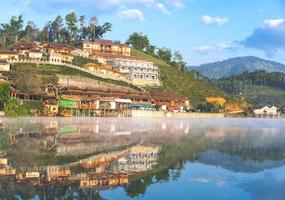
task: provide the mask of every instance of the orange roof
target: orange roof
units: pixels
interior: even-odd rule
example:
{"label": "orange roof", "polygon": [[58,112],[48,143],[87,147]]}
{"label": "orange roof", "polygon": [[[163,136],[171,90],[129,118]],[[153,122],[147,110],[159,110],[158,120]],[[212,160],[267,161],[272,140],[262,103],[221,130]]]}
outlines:
{"label": "orange roof", "polygon": [[206,97],[206,101],[210,103],[217,103],[222,104],[226,103],[226,100],[224,98],[218,97]]}

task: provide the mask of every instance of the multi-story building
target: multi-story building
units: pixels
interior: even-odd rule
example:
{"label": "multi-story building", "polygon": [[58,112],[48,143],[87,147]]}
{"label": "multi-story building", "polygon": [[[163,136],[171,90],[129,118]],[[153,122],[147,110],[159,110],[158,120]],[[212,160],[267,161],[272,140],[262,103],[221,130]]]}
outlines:
{"label": "multi-story building", "polygon": [[123,57],[115,57],[107,61],[108,65],[112,66],[114,69],[122,73],[127,74],[131,77],[133,84],[143,86],[149,85],[154,86],[158,86],[160,85],[158,68],[153,62],[147,61],[141,58],[131,57],[125,57],[121,56]]}
{"label": "multi-story building", "polygon": [[121,44],[117,42],[114,42],[110,40],[100,40],[98,39],[91,42],[92,41],[83,41],[82,44],[82,49],[89,52],[96,53],[112,54],[119,55],[130,56],[131,54],[131,49],[128,45],[124,44]]}

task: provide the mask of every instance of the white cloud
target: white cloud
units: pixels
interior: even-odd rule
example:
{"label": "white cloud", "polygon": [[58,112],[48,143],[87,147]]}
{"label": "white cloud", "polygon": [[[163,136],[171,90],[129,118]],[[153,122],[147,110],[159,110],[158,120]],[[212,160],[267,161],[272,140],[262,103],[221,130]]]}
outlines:
{"label": "white cloud", "polygon": [[264,21],[264,24],[268,27],[277,27],[281,25],[285,24],[285,19],[280,18],[278,19],[268,19]]}
{"label": "white cloud", "polygon": [[219,43],[219,44],[212,45],[208,45],[192,47],[192,50],[198,53],[203,54],[208,54],[216,51],[227,50],[232,50],[233,48],[233,47],[227,44],[223,43]]}
{"label": "white cloud", "polygon": [[[51,13],[55,10],[74,10],[78,9],[83,10],[83,9],[94,12],[110,12],[118,10],[121,6],[128,7],[139,7],[140,9],[143,7],[152,9],[163,13],[169,16],[170,12],[169,9],[174,8],[182,7],[185,0],[53,0],[43,1],[40,3],[38,3],[38,0],[11,0],[12,2],[20,4],[23,7],[29,7],[39,12]],[[186,0],[189,1],[191,0]]]}
{"label": "white cloud", "polygon": [[144,21],[144,15],[142,11],[138,9],[125,9],[127,10],[123,10],[118,13],[119,18],[123,19],[134,20],[139,19],[137,20]]}
{"label": "white cloud", "polygon": [[201,17],[201,19],[205,25],[209,25],[214,24],[220,26],[225,24],[229,22],[228,18],[224,17],[212,17],[208,15],[205,15]]}
{"label": "white cloud", "polygon": [[158,2],[154,4],[153,3],[152,7],[157,10],[167,15],[170,15],[170,12],[163,3]]}
{"label": "white cloud", "polygon": [[183,1],[184,0],[166,0],[166,4],[169,5],[170,5],[177,9],[181,9],[185,7],[185,5]]}

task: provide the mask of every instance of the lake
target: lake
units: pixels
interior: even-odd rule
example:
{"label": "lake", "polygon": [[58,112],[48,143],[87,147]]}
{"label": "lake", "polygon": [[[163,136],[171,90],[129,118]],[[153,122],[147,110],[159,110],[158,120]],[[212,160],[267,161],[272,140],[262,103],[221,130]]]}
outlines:
{"label": "lake", "polygon": [[163,199],[204,199],[219,200],[223,199],[264,200],[280,200],[285,198],[285,120],[279,119],[209,119],[175,118],[87,118],[27,118],[5,119],[5,125],[0,131],[0,199],[123,199]]}

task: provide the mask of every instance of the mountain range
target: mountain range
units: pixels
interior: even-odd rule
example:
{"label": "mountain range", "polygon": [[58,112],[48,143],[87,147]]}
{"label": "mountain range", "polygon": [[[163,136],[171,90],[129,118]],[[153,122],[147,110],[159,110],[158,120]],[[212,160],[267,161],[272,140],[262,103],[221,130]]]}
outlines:
{"label": "mountain range", "polygon": [[264,70],[267,72],[281,72],[285,73],[285,65],[280,63],[263,59],[256,57],[250,56],[246,56],[248,57],[240,57],[232,58],[227,60],[216,62],[205,64],[201,64],[203,65],[193,67],[189,67],[190,70],[194,70],[199,72],[202,75],[209,78],[213,79],[217,79],[227,77],[245,72],[245,71],[252,72],[260,70]]}

